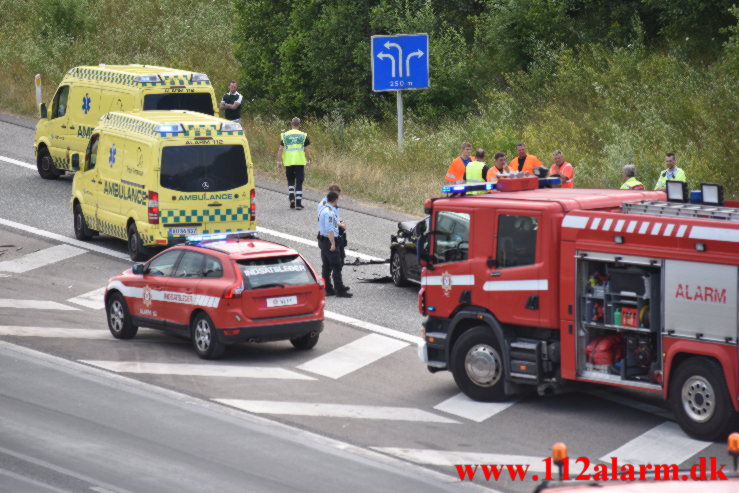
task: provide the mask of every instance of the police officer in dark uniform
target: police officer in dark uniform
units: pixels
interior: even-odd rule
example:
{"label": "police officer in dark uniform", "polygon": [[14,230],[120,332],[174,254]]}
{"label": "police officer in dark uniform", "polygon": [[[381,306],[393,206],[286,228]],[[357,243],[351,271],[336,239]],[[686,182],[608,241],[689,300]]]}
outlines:
{"label": "police officer in dark uniform", "polygon": [[321,253],[322,267],[322,275],[326,283],[326,294],[347,298],[353,297],[348,288],[344,284],[342,278],[343,261],[341,251],[342,240],[339,229],[338,202],[338,194],[332,191],[327,194],[326,203],[321,210],[318,219],[319,231],[318,240]]}

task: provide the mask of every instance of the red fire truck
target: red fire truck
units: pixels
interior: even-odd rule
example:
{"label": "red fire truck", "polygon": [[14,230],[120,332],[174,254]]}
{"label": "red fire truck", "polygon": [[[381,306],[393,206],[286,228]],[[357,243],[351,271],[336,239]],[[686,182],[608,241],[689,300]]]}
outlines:
{"label": "red fire truck", "polygon": [[464,192],[491,189],[491,184],[449,186],[442,189],[453,196],[426,200],[426,212],[431,215],[430,229],[420,238],[419,255],[424,266],[418,308],[426,318],[420,356],[431,372],[450,369],[459,388],[470,398],[481,401],[501,401],[534,385],[542,395],[559,389],[566,381],[588,382],[660,393],[669,402],[680,425],[690,436],[708,440],[725,439],[737,419],[739,408],[738,320],[737,297],[739,274],[739,202],[724,202],[719,185],[703,184],[702,203],[691,203],[683,182],[668,182],[667,200],[664,192],[617,190],[539,188],[536,178],[499,179],[496,192],[464,196]]}

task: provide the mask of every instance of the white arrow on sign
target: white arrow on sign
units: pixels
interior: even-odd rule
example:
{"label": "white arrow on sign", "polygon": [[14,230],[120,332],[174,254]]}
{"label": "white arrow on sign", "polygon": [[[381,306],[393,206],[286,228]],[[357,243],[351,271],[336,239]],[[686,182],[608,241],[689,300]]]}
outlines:
{"label": "white arrow on sign", "polygon": [[399,74],[398,75],[399,77],[403,77],[402,64],[403,57],[401,45],[387,41],[384,45],[385,48],[389,50],[391,46],[397,48],[399,53],[398,58],[398,70]]}
{"label": "white arrow on sign", "polygon": [[392,63],[391,67],[392,71],[392,77],[395,78],[396,76],[396,62],[394,57],[381,51],[377,54],[377,58],[380,59],[390,59],[391,63]]}
{"label": "white arrow on sign", "polygon": [[406,58],[406,77],[410,76],[410,61],[411,57],[416,57],[421,58],[424,54],[422,50],[418,49],[418,50],[409,54]]}

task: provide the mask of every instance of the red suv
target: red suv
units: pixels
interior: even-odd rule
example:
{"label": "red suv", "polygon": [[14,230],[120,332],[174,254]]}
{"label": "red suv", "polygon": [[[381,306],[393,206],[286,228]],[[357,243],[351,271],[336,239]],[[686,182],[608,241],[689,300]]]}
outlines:
{"label": "red suv", "polygon": [[309,349],[315,346],[323,327],[323,311],[325,303],[325,282],[301,255],[293,249],[271,242],[259,240],[253,231],[189,237],[186,243],[165,250],[144,264],[137,264],[110,280],[106,289],[105,298],[108,326],[113,336],[120,339],[129,339],[135,336],[139,326],[167,330],[190,338],[197,355],[205,359],[220,358],[226,344],[242,342],[257,342],[289,339],[296,349]]}

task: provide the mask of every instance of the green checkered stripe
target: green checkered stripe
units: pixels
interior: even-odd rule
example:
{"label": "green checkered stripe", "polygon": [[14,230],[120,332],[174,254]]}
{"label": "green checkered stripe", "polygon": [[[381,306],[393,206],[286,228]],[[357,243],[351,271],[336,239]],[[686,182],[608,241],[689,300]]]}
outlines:
{"label": "green checkered stripe", "polygon": [[216,124],[187,124],[183,125],[185,131],[184,135],[187,137],[198,137],[205,136],[203,137],[216,136],[231,136],[244,135],[244,131],[230,131],[224,132],[220,131],[220,123]]}
{"label": "green checkered stripe", "polygon": [[52,161],[54,166],[58,169],[60,169],[65,170],[70,169],[70,164],[68,159],[64,157],[52,157]]}
{"label": "green checkered stripe", "polygon": [[169,210],[160,212],[161,223],[165,225],[170,225],[186,223],[218,222],[235,221],[249,221],[249,208],[239,207],[237,208],[217,209],[195,210]]}
{"label": "green checkered stripe", "polygon": [[77,67],[71,72],[71,76],[83,79],[114,83],[124,85],[135,85],[135,76],[131,74],[127,74],[102,68],[82,67]]}
{"label": "green checkered stripe", "polygon": [[157,124],[152,122],[133,117],[125,114],[117,113],[110,113],[105,123],[116,128],[146,135],[156,135]]}
{"label": "green checkered stripe", "polygon": [[[106,235],[125,240],[128,240],[126,225],[116,224],[94,218],[84,217],[90,229],[94,230]],[[155,243],[155,237],[151,234],[146,234],[139,232],[142,242],[146,245],[150,245]]]}

